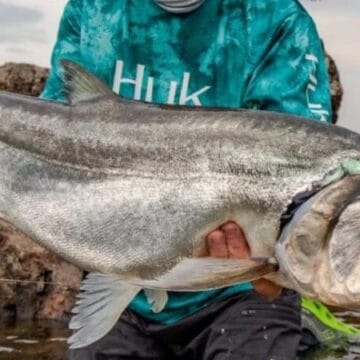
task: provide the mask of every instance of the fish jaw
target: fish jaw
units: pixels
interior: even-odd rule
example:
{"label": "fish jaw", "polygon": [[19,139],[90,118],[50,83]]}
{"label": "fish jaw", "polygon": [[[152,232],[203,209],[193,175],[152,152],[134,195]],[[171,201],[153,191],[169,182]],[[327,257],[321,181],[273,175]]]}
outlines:
{"label": "fish jaw", "polygon": [[316,298],[329,305],[339,306],[352,309],[360,309],[360,276],[359,278],[360,264],[360,176],[348,176],[326,187],[303,204],[298,210],[293,219],[284,229],[275,248],[276,256],[280,266],[280,271],[289,279],[291,286],[306,296]]}
{"label": "fish jaw", "polygon": [[360,194],[353,201],[349,203],[336,220],[338,221],[331,234],[329,245],[329,265],[331,269],[328,274],[333,273],[336,280],[333,285],[334,289],[333,292],[341,292],[336,290],[337,284],[341,284],[342,287],[345,287],[350,298],[355,303],[355,307],[360,308],[360,221]]}

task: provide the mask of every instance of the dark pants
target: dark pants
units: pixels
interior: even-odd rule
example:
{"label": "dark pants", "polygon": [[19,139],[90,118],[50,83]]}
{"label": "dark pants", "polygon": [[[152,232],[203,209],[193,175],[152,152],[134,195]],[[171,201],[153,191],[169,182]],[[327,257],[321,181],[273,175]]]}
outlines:
{"label": "dark pants", "polygon": [[127,310],[114,327],[104,338],[86,348],[70,351],[68,359],[73,360],[109,360],[134,359],[170,360],[174,359],[193,360],[220,360],[224,359],[259,360],[271,359],[276,360],[290,360],[296,358],[296,351],[301,337],[300,298],[294,291],[284,290],[282,296],[273,302],[269,302],[255,292],[242,293],[211,305],[173,325],[163,325],[147,321],[132,311]]}

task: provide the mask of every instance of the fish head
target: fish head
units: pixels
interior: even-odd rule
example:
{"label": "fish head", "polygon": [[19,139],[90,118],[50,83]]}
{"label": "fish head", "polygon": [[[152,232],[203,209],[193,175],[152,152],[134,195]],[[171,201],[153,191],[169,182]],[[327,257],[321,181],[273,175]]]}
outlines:
{"label": "fish head", "polygon": [[326,304],[352,309],[360,309],[360,176],[348,176],[324,188],[304,203],[296,212],[292,220],[284,228],[276,245],[276,256],[280,267],[280,271],[286,278],[294,289],[305,295],[319,300]]}

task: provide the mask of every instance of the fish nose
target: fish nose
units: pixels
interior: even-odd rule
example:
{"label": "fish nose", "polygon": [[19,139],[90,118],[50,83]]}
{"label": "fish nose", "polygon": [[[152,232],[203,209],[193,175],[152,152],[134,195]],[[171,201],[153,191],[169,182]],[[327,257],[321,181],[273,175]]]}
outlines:
{"label": "fish nose", "polygon": [[360,210],[360,194],[353,199],[349,203],[343,210],[336,220],[336,223],[331,234],[329,244],[329,256],[331,269],[335,277],[338,282],[345,283],[350,293],[360,295]]}

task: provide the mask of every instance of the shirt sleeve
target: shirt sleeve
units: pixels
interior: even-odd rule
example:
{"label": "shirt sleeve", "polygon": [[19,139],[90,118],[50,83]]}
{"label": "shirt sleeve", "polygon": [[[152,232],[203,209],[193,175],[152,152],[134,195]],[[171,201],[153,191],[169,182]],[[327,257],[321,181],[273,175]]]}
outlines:
{"label": "shirt sleeve", "polygon": [[274,34],[270,45],[257,61],[247,86],[244,98],[244,106],[248,108],[274,111],[293,114],[331,123],[332,114],[329,78],[322,44],[313,21],[304,11],[288,17]]}
{"label": "shirt sleeve", "polygon": [[81,28],[81,16],[82,0],[69,0],[65,8],[61,19],[56,41],[51,58],[51,69],[44,89],[40,97],[46,99],[52,100],[65,101],[63,94],[62,96],[63,88],[63,84],[61,74],[61,66],[59,62],[62,59],[67,59],[79,62],[81,57],[80,52]]}

